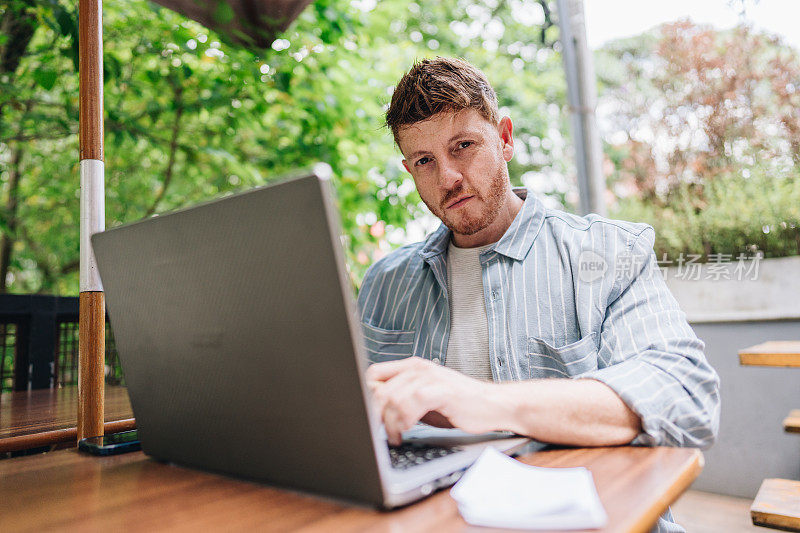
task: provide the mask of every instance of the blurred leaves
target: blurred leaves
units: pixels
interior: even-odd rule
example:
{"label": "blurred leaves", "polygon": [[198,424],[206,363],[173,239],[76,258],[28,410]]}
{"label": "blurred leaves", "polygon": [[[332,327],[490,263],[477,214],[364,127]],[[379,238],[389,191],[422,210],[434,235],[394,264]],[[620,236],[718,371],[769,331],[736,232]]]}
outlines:
{"label": "blurred leaves", "polygon": [[[382,127],[384,110],[396,82],[415,60],[436,55],[461,55],[484,70],[497,89],[503,111],[514,118],[518,149],[510,173],[517,186],[535,175],[565,175],[571,172],[564,139],[565,124],[560,105],[565,91],[559,56],[540,39],[543,27],[551,44],[558,32],[546,22],[542,2],[532,0],[435,2],[318,0],[308,6],[293,25],[260,54],[233,47],[211,31],[171,11],[142,0],[104,3],[104,66],[106,194],[106,227],[135,221],[151,211],[162,212],[267,183],[283,176],[312,169],[332,175],[342,216],[348,264],[356,286],[370,263],[395,247],[420,238],[438,223],[422,204],[388,132]],[[15,233],[10,267],[10,291],[74,294],[78,287],[79,187],[77,121],[77,14],[74,2],[11,0],[18,12],[31,13],[37,28],[13,76],[0,76],[0,180],[3,206],[9,199],[10,153],[23,142],[26,156],[15,166],[20,172],[17,218],[22,230]]]}
{"label": "blurred leaves", "polygon": [[680,20],[638,37],[612,42],[596,53],[597,72],[602,84],[598,112],[606,143],[606,166],[610,184],[619,199],[612,213],[619,218],[647,221],[655,226],[657,235],[656,249],[674,258],[681,253],[702,254],[763,252],[767,257],[800,254],[800,214],[797,203],[800,193],[800,65],[796,51],[773,36],[760,33],[745,25],[724,32]]}
{"label": "blurred leaves", "polygon": [[730,254],[734,257],[741,253],[751,255],[761,252],[766,257],[780,257],[800,254],[800,175],[776,178],[763,168],[757,170],[747,178],[734,174],[720,175],[705,184],[702,194],[705,204],[700,210],[696,207],[698,192],[695,186],[683,183],[673,191],[674,200],[668,205],[643,202],[631,197],[620,201],[617,214],[625,219],[646,221],[654,226],[657,236],[655,247],[658,257],[678,258],[682,254],[700,254],[706,261],[711,254]]}

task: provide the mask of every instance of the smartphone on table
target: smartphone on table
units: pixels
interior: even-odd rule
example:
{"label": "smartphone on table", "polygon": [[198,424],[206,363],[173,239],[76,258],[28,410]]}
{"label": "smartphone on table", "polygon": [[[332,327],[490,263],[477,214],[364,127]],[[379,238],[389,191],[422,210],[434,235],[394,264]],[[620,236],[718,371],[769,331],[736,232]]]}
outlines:
{"label": "smartphone on table", "polygon": [[78,444],[79,449],[85,452],[95,455],[111,455],[141,450],[141,444],[138,438],[138,430],[131,430],[122,432],[105,435],[81,439]]}

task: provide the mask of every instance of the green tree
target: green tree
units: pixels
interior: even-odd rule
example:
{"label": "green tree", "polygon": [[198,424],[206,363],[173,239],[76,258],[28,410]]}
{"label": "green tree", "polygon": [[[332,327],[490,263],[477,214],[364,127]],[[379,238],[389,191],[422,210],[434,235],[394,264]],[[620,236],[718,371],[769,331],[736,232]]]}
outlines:
{"label": "green tree", "polygon": [[[379,3],[321,0],[312,3],[268,51],[256,52],[227,44],[219,35],[175,13],[142,0],[104,3],[104,56],[106,128],[106,225],[110,227],[265,183],[286,175],[313,168],[333,175],[346,239],[348,264],[356,286],[371,261],[434,225],[404,170],[389,133],[382,127],[383,114],[394,84],[416,59],[439,54],[462,56],[484,69],[499,91],[501,107],[515,119],[518,155],[511,167],[512,180],[518,185],[539,174],[568,171],[564,157],[563,78],[547,3],[532,0],[427,2],[384,1]],[[0,274],[11,292],[77,293],[79,207],[77,135],[77,16],[74,3],[60,0],[38,3],[10,0],[0,6],[1,27],[22,27],[19,39],[9,34],[0,44],[3,59],[10,54],[18,59],[12,74],[0,73],[0,176],[3,198],[2,223],[5,269]]]}
{"label": "green tree", "polygon": [[775,37],[741,26],[729,31],[718,31],[682,20],[637,37],[610,43],[596,53],[597,71],[602,83],[600,107],[610,171],[609,180],[619,199],[612,214],[620,218],[646,221],[654,225],[658,235],[656,247],[659,254],[675,257],[682,253],[706,255],[763,252],[767,257],[800,254],[800,216],[796,203],[800,193],[800,89],[800,65],[796,51]]}

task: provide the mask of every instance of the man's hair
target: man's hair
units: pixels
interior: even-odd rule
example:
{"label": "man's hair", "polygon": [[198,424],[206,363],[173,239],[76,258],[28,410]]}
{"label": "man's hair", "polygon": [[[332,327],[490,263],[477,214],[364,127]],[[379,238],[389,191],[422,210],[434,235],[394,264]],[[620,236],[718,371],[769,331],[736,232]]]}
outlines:
{"label": "man's hair", "polygon": [[397,144],[400,127],[422,121],[442,112],[455,112],[470,108],[475,109],[487,120],[493,124],[498,124],[498,113],[497,96],[484,74],[478,69],[462,59],[439,57],[416,62],[408,72],[402,77],[394,91],[389,108],[386,113],[386,126],[390,128]]}

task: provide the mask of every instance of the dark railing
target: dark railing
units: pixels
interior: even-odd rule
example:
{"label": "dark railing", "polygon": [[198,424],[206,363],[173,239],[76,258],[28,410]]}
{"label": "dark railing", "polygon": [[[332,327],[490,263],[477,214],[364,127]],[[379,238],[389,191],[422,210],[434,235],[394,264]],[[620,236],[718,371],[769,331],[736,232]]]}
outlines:
{"label": "dark railing", "polygon": [[14,372],[16,356],[16,323],[0,323],[0,391],[12,390],[15,381],[14,376]]}
{"label": "dark railing", "polygon": [[[78,385],[78,298],[37,295],[0,295],[0,391],[37,389]],[[123,378],[109,322],[106,323],[106,383],[111,384],[123,384]]]}

